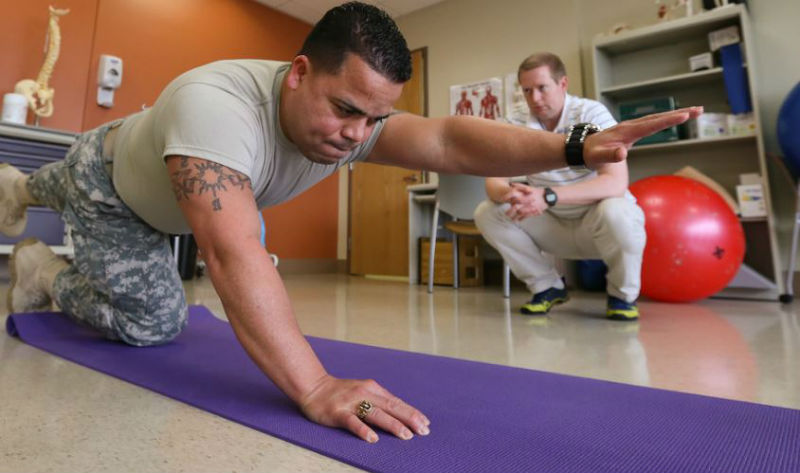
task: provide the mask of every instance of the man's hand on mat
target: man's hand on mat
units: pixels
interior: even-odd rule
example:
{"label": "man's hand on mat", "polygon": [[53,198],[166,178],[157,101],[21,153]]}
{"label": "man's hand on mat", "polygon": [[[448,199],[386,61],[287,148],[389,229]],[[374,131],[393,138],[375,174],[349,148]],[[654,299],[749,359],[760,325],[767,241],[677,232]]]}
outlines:
{"label": "man's hand on mat", "polygon": [[[300,408],[310,420],[323,425],[347,429],[360,438],[371,443],[377,442],[378,436],[370,426],[377,427],[398,437],[407,440],[413,437],[412,432],[422,435],[428,435],[430,422],[421,412],[399,399],[373,380],[358,380],[340,379],[327,375],[316,386],[300,403]],[[372,407],[361,411],[364,420],[359,418],[359,406],[362,401],[368,401]]]}
{"label": "man's hand on mat", "polygon": [[615,126],[588,136],[585,141],[584,152],[584,157],[587,167],[594,169],[600,164],[624,161],[627,156],[627,151],[638,140],[666,128],[680,124],[703,113],[703,107],[691,107],[672,111],[649,115],[636,119],[621,122]]}

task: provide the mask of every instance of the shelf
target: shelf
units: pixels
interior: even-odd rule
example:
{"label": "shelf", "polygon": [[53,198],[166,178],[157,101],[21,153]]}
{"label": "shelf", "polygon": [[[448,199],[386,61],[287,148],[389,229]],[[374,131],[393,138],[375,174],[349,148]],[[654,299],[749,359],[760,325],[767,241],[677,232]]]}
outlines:
{"label": "shelf", "polygon": [[433,194],[429,194],[417,195],[413,196],[413,198],[414,202],[421,203],[435,203],[436,199],[436,195],[435,193]]}
{"label": "shelf", "polygon": [[[72,256],[74,252],[74,248],[70,246],[50,246],[51,250],[58,255],[67,256]],[[14,245],[6,244],[0,244],[0,254],[6,254],[11,255]]]}
{"label": "shelf", "polygon": [[764,223],[768,221],[768,220],[767,216],[753,217],[743,217],[739,216],[739,219],[741,223],[749,223],[760,222]]}
{"label": "shelf", "polygon": [[[708,34],[723,28],[737,26],[742,46],[742,62],[750,66],[746,72],[750,79],[756,76],[748,12],[742,4],[719,7],[696,15],[658,23],[614,35],[596,36],[592,43],[594,86],[597,100],[613,110],[622,103],[663,96],[673,96],[679,103],[705,106],[708,111],[729,112],[724,69],[720,67],[694,72],[688,72],[689,58],[710,50]],[[687,139],[634,146],[629,151],[631,179],[636,180],[655,175],[670,174],[685,166],[693,166],[731,192],[740,183],[740,174],[758,172],[763,178],[763,187],[768,213],[767,217],[736,217],[745,230],[749,264],[758,270],[743,267],[736,282],[714,297],[728,297],[776,300],[784,290],[774,216],[770,201],[770,181],[763,145],[763,130],[751,81],[747,90],[753,100],[756,135]]]}
{"label": "shelf", "polygon": [[719,145],[732,145],[750,142],[756,143],[756,135],[749,135],[747,136],[728,136],[716,138],[690,139],[686,139],[668,142],[635,146],[630,149],[628,153],[642,153],[650,151],[675,149],[699,147]]}
{"label": "shelf", "polygon": [[0,125],[0,135],[10,137],[53,144],[68,145],[72,145],[77,138],[78,134],[65,131],[46,128],[2,122]]}
{"label": "shelf", "polygon": [[603,89],[600,93],[609,98],[616,98],[627,95],[632,95],[647,89],[672,87],[672,88],[693,86],[706,83],[722,80],[722,74],[723,70],[720,66],[712,69],[701,71],[681,74],[649,80],[620,85]]}
{"label": "shelf", "polygon": [[746,15],[746,10],[740,5],[731,5],[723,7],[719,7],[707,12],[700,13],[692,16],[664,22],[632,30],[616,35],[597,38],[594,42],[594,47],[608,54],[615,55],[683,41],[690,37],[700,35],[733,24],[738,24],[739,15]]}
{"label": "shelf", "polygon": [[431,191],[435,191],[438,187],[436,183],[422,183],[418,184],[414,184],[406,186],[406,190],[409,192],[418,192]]}

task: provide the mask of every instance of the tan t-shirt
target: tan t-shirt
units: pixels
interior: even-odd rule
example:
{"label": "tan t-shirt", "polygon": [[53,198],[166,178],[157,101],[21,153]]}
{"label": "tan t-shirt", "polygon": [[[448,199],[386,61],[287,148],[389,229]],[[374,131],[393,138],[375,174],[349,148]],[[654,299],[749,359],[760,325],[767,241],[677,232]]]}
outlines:
{"label": "tan t-shirt", "polygon": [[342,165],[365,159],[372,149],[383,126],[378,122],[369,138],[344,159],[335,164],[319,164],[306,159],[283,133],[280,126],[278,112],[282,79],[289,67],[289,63],[261,60],[231,60],[216,62],[188,71],[175,79],[167,86],[151,108],[125,118],[117,133],[113,151],[113,180],[120,197],[139,217],[159,231],[176,234],[187,233],[191,231],[178,205],[172,189],[164,158],[170,155],[192,156],[215,162],[247,175],[251,180],[257,207],[261,208],[287,201],[333,173]]}

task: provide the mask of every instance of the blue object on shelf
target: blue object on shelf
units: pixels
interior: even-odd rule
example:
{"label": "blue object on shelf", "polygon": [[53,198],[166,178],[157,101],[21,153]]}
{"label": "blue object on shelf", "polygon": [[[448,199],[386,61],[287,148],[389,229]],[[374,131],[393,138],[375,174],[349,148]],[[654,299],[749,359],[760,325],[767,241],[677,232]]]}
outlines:
{"label": "blue object on shelf", "polygon": [[800,82],[798,82],[786,97],[780,109],[777,122],[777,133],[779,145],[784,154],[784,158],[795,177],[800,176]]}
{"label": "blue object on shelf", "polygon": [[742,52],[740,43],[723,46],[720,50],[720,54],[723,71],[724,80],[731,112],[735,114],[747,113],[752,111],[752,105],[749,93],[749,85],[747,75],[743,63]]}

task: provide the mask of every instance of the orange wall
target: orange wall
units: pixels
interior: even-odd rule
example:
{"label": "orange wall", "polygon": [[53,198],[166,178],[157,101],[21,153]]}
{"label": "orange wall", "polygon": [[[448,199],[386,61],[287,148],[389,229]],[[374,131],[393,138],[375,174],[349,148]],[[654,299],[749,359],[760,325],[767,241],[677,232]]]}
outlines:
{"label": "orange wall", "polygon": [[[49,85],[55,89],[55,109],[53,117],[41,119],[41,126],[78,132],[82,130],[85,98],[98,0],[58,0],[51,3],[57,8],[70,8],[70,13],[59,20],[62,39],[59,57]],[[15,84],[22,79],[36,79],[44,58],[45,37],[47,32],[49,2],[45,0],[0,0],[0,95],[13,91]],[[28,123],[33,123],[33,114],[29,113]]]}
{"label": "orange wall", "polygon": [[[110,120],[125,116],[153,103],[164,86],[177,75],[193,67],[219,59],[242,58],[291,59],[310,29],[307,24],[248,0],[57,0],[27,0],[23,2],[0,0],[4,14],[0,15],[0,91],[10,91],[19,79],[36,77],[42,60],[41,52],[47,25],[47,7],[50,2],[60,8],[70,8],[71,12],[60,20],[62,36],[61,55],[53,73],[52,85],[56,90],[54,116],[41,122],[42,126],[78,131],[90,129]],[[282,258],[336,258],[338,180],[333,176],[289,203],[264,211],[268,231],[267,247]],[[123,81],[114,98],[114,108],[106,109],[96,105],[96,72],[100,54],[112,54],[123,59]]]}

